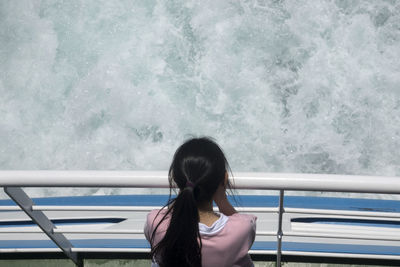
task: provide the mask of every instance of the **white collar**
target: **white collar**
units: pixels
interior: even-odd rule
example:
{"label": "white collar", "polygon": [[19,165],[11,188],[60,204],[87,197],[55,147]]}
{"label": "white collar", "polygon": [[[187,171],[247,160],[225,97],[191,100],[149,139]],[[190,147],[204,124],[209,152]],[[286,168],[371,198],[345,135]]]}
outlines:
{"label": "white collar", "polygon": [[208,226],[202,223],[199,223],[199,231],[201,235],[213,235],[217,233],[223,229],[228,220],[228,216],[225,215],[221,213],[219,219],[214,222],[211,226]]}

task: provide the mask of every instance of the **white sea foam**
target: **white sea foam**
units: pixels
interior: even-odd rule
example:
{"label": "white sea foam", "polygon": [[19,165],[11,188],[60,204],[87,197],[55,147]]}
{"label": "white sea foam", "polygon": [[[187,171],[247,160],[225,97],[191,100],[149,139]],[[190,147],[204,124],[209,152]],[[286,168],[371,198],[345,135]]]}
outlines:
{"label": "white sea foam", "polygon": [[[166,169],[177,146],[190,135],[207,135],[215,137],[225,150],[234,170],[245,171],[334,173],[400,176],[400,31],[400,3],[396,1],[164,1],[0,1],[0,169],[39,169],[158,170]],[[53,191],[38,189],[34,194],[51,195]],[[119,193],[121,190],[106,190],[107,193]],[[76,194],[73,188],[63,192]]]}

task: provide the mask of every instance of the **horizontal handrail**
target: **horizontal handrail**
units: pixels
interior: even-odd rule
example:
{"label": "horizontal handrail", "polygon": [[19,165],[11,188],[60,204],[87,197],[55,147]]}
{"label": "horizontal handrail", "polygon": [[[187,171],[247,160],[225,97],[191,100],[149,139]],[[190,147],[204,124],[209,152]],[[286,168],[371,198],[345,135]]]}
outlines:
{"label": "horizontal handrail", "polygon": [[[31,210],[48,211],[116,211],[120,212],[129,211],[146,212],[150,212],[151,210],[158,209],[162,208],[162,206],[79,206],[81,205],[68,206],[60,205],[62,206],[50,205],[33,205]],[[246,212],[250,213],[255,212],[260,212],[277,213],[279,208],[269,207],[235,207],[236,210],[240,212]],[[18,206],[0,206],[0,211],[19,211],[22,209]],[[217,212],[220,210],[216,207],[213,209]]]}
{"label": "horizontal handrail", "polygon": [[[346,192],[373,193],[383,193],[396,194],[400,193],[400,177],[369,176],[326,174],[273,173],[255,172],[251,173],[239,172],[234,174],[234,183],[236,189],[260,189],[283,190],[323,191]],[[167,175],[167,171],[0,171],[0,186],[5,187],[127,187],[150,188],[168,188]]]}

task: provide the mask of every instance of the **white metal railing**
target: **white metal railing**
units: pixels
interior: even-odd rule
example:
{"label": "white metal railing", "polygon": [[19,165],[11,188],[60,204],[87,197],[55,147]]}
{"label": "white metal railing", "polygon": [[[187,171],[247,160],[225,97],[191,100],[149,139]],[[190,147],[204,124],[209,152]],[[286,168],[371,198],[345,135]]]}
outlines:
{"label": "white metal railing", "polygon": [[[284,208],[284,190],[321,191],[367,193],[400,194],[400,177],[358,176],[352,175],[310,174],[272,173],[234,173],[234,189],[280,190],[279,206],[275,208],[244,208],[264,212],[273,212],[278,213],[278,232],[256,232],[260,235],[276,235],[278,243],[276,252],[277,258],[277,265],[280,267],[282,238],[283,234],[289,236],[298,236],[379,240],[399,240],[399,235],[380,237],[376,236],[364,237],[359,235],[326,233],[312,233],[287,231],[283,233],[282,228],[282,216],[284,212],[299,213],[307,213],[352,216],[400,218],[399,213],[375,212],[367,212],[328,210],[316,210],[289,208]],[[142,171],[0,171],[0,187],[4,187],[6,192],[38,225],[75,263],[80,264],[75,253],[77,250],[68,243],[62,233],[75,232],[71,230],[60,230],[50,226],[49,221],[42,212],[46,210],[91,210],[146,211],[153,207],[89,207],[84,206],[78,207],[59,207],[34,205],[30,198],[18,187],[116,187],[149,188],[168,188],[167,171],[152,172]],[[0,210],[11,210],[16,208],[11,206],[0,207]],[[136,233],[136,230],[128,231],[122,233]],[[116,233],[115,229],[109,233]],[[83,231],[87,233],[91,231]]]}
{"label": "white metal railing", "polygon": [[[234,174],[235,188],[240,189],[260,189],[283,190],[323,191],[346,192],[373,193],[383,193],[396,194],[400,193],[400,177],[365,176],[347,175],[321,174],[269,173],[251,173],[239,172]],[[143,171],[0,171],[0,186],[7,187],[118,187],[168,188],[167,171],[150,172]]]}

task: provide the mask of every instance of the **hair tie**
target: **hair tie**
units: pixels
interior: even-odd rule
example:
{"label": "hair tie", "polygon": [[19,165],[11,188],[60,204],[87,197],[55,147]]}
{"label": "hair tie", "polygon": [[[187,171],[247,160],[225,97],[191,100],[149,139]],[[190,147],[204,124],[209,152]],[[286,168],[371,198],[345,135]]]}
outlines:
{"label": "hair tie", "polygon": [[189,188],[193,190],[195,186],[196,185],[189,180],[187,180],[186,184],[186,188]]}

